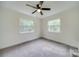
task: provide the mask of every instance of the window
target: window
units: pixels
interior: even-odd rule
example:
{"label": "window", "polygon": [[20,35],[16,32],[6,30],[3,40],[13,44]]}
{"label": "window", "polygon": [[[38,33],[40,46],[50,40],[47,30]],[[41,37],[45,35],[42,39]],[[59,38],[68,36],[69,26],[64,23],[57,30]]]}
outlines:
{"label": "window", "polygon": [[60,32],[60,19],[54,19],[56,20],[52,20],[48,21],[48,31],[51,32]]}
{"label": "window", "polygon": [[29,20],[21,18],[20,21],[20,33],[23,33],[34,32],[34,21],[33,20]]}

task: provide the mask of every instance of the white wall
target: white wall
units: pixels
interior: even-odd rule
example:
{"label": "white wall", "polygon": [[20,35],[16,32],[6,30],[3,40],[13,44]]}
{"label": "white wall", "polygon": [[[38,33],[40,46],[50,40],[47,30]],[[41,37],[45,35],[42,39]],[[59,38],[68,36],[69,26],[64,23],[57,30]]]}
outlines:
{"label": "white wall", "polygon": [[[40,30],[39,29],[39,20],[36,18],[30,17],[32,16],[25,15],[10,9],[6,8],[0,7],[0,29],[1,27],[0,32],[0,49],[4,48],[15,45],[16,44],[17,44],[31,40],[35,39],[39,37]],[[30,20],[34,20],[35,22],[35,32],[34,33],[30,33],[20,34],[19,31],[19,19],[21,18],[25,18]]]}
{"label": "white wall", "polygon": [[[42,22],[43,26],[43,37],[56,41],[64,43],[72,46],[77,47],[79,48],[79,7],[74,7],[76,8],[72,8],[68,10],[66,10],[57,14],[47,17],[43,19],[43,24]],[[47,23],[49,20],[57,19],[60,18],[61,20],[61,31],[58,33],[52,33],[48,32]]]}
{"label": "white wall", "polygon": [[[76,7],[69,10],[64,11],[60,13],[53,15],[49,17],[43,18],[45,19],[40,19],[40,20],[37,18],[32,17],[24,14],[22,14],[13,10],[7,9],[9,8],[4,8],[0,7],[0,49],[7,47],[12,46],[16,44],[17,44],[31,40],[35,39],[41,36],[45,37],[49,39],[64,43],[72,46],[79,47],[79,42],[78,44],[79,40],[79,35],[78,31],[79,33],[78,29],[79,31],[79,26],[77,25],[79,25],[78,21],[79,23],[79,8]],[[35,32],[33,33],[20,34],[19,31],[19,20],[21,17],[32,20],[34,20],[36,25],[35,26]],[[61,32],[59,33],[49,33],[47,29],[47,21],[50,20],[57,19],[55,18],[60,18],[61,20]]]}

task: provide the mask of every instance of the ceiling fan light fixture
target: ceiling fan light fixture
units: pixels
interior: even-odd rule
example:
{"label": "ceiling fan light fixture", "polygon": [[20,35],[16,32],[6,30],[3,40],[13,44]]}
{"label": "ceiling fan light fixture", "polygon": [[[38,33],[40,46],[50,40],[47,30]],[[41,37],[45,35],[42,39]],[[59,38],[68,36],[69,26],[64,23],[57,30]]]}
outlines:
{"label": "ceiling fan light fixture", "polygon": [[33,6],[28,4],[25,5],[31,7],[35,9],[37,9],[31,13],[34,14],[36,12],[41,13],[39,14],[43,15],[43,12],[41,12],[45,10],[48,11],[52,9],[50,8],[42,8],[43,2],[45,1],[41,1],[37,4],[35,5],[37,6]]}
{"label": "ceiling fan light fixture", "polygon": [[41,12],[40,8],[39,10],[38,8],[37,12]]}

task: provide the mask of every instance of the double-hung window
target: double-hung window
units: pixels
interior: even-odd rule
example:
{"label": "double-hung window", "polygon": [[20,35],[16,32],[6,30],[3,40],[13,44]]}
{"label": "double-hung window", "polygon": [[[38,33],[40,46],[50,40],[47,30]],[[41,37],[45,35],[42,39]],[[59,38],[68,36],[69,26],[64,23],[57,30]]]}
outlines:
{"label": "double-hung window", "polygon": [[60,32],[60,19],[56,19],[48,21],[48,31],[51,32]]}
{"label": "double-hung window", "polygon": [[33,20],[29,20],[21,18],[20,21],[20,25],[19,23],[20,27],[20,33],[27,33],[34,32],[34,21]]}

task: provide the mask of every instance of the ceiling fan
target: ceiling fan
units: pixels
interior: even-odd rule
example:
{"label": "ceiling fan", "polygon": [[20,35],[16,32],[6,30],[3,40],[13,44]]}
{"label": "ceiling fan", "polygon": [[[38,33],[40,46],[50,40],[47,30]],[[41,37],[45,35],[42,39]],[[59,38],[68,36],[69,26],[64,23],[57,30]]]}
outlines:
{"label": "ceiling fan", "polygon": [[35,12],[39,12],[42,16],[43,14],[42,10],[47,10],[48,11],[52,9],[48,8],[42,8],[43,2],[45,1],[40,1],[39,4],[35,5],[37,6],[33,6],[28,4],[25,5],[31,7],[35,9],[37,9],[31,13],[34,14]]}

